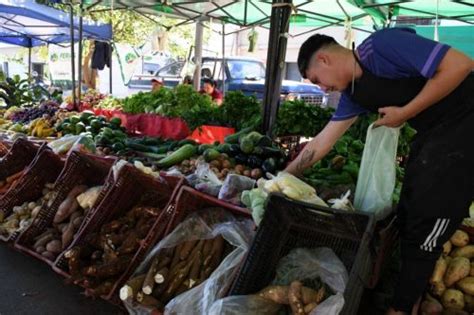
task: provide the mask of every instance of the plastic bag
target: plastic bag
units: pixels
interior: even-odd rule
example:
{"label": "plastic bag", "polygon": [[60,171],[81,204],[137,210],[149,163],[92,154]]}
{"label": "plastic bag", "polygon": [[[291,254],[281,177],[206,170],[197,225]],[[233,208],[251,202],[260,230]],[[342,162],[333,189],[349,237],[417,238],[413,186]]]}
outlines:
{"label": "plastic bag", "polygon": [[67,135],[51,142],[48,145],[53,151],[56,154],[65,154],[70,152],[73,150],[83,152],[91,153],[95,153],[96,149],[94,142],[90,137],[83,135]]}
{"label": "plastic bag", "polygon": [[209,164],[205,163],[198,163],[194,176],[188,176],[187,181],[197,190],[208,194],[212,196],[216,197],[218,196],[223,183],[218,178],[216,174],[209,168]]}
{"label": "plastic bag", "polygon": [[241,201],[246,207],[252,211],[252,217],[256,225],[258,226],[263,218],[265,210],[265,204],[268,194],[260,188],[256,188],[248,191],[243,191],[241,197]]}
{"label": "plastic bag", "polygon": [[384,218],[392,211],[392,197],[396,181],[396,157],[400,128],[390,128],[382,126],[375,128],[373,124],[369,126],[362,158],[360,170],[356,187],[354,204],[356,209],[374,214],[377,221]]}
{"label": "plastic bag", "polygon": [[346,193],[339,198],[332,199],[328,200],[328,203],[332,204],[331,208],[342,210],[351,211],[355,211],[355,209],[352,204],[349,198],[351,192],[349,189]]}
{"label": "plastic bag", "polygon": [[[213,208],[203,211],[196,212],[192,214],[183,222],[177,226],[175,230],[155,246],[145,260],[137,269],[134,276],[142,274],[146,271],[152,259],[164,248],[171,248],[176,246],[185,241],[201,239],[211,239],[220,235],[235,248],[228,254],[209,278],[198,286],[177,296],[166,305],[165,310],[165,314],[196,314],[208,315],[210,308],[214,302],[226,293],[238,269],[248,250],[254,234],[252,221],[249,219],[238,219],[225,210]],[[130,314],[142,315],[143,314],[151,314],[151,310],[139,305],[134,305],[129,301],[124,302]]]}
{"label": "plastic bag", "polygon": [[[323,248],[310,249],[300,248],[292,250],[288,255],[281,259],[277,267],[275,279],[271,285],[281,285],[285,286],[290,285],[292,281],[310,280],[319,278],[333,290],[335,294],[331,296],[318,305],[309,315],[337,315],[342,310],[344,303],[343,293],[346,287],[348,276],[347,270],[341,261],[331,249],[322,247]],[[216,302],[211,309],[210,315],[232,315],[237,314],[246,315],[269,314],[275,314],[281,306],[269,301],[257,298],[254,294],[245,296],[233,296],[227,297]]]}
{"label": "plastic bag", "polygon": [[241,195],[243,191],[252,189],[255,187],[256,181],[248,177],[234,174],[229,174],[226,178],[219,192],[218,199],[220,199],[236,205],[241,205]]}

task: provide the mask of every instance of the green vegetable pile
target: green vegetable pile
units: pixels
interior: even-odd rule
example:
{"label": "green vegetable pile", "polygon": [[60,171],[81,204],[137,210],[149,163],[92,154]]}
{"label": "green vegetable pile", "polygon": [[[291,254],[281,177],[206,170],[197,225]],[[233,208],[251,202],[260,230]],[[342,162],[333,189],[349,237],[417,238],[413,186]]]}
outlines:
{"label": "green vegetable pile", "polygon": [[219,117],[218,119],[222,125],[234,127],[237,131],[243,129],[250,127],[256,129],[261,125],[262,119],[262,105],[255,96],[246,96],[240,91],[231,91],[227,93],[223,103],[218,112]]}
{"label": "green vegetable pile", "polygon": [[111,96],[109,96],[99,101],[97,108],[98,107],[104,109],[121,109],[122,107],[122,101],[119,99],[115,98]]}

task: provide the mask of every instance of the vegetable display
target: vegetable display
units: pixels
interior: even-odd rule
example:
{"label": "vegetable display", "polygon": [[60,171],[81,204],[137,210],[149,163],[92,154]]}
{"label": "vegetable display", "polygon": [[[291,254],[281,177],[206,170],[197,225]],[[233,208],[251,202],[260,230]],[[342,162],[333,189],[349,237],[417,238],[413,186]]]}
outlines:
{"label": "vegetable display", "polygon": [[4,194],[10,189],[15,186],[19,179],[23,176],[24,172],[24,170],[23,170],[11,175],[3,180],[0,180],[0,195],[3,194]]}
{"label": "vegetable display", "polygon": [[7,237],[11,236],[14,232],[20,232],[27,228],[33,221],[38,214],[42,207],[42,206],[47,204],[53,199],[54,195],[51,190],[53,188],[53,184],[47,183],[43,189],[42,193],[42,197],[35,201],[27,202],[17,206],[13,207],[13,213],[6,218],[1,217],[4,212],[0,212],[0,234]]}
{"label": "vegetable display", "polygon": [[72,276],[71,281],[88,289],[88,293],[94,296],[99,296],[108,294],[115,282],[128,267],[131,259],[140,246],[142,240],[146,237],[152,226],[154,221],[162,211],[157,208],[145,206],[136,206],[125,214],[101,226],[100,230],[87,235],[85,244],[76,246],[67,251],[64,256],[68,261],[68,266],[69,272]]}

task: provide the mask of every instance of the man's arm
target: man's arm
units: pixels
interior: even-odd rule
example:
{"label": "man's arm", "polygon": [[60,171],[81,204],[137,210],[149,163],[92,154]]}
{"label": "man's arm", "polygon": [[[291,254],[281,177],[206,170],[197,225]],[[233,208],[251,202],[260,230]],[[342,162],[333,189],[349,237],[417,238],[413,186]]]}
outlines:
{"label": "man's arm", "polygon": [[376,125],[384,125],[390,127],[395,127],[414,117],[426,109],[439,101],[451,93],[469,74],[474,68],[474,60],[454,49],[450,48],[439,64],[435,74],[425,85],[418,95],[404,107],[386,107],[379,109],[379,113],[384,114],[383,118],[376,121]]}
{"label": "man's arm", "polygon": [[289,164],[285,171],[297,176],[301,174],[304,170],[323,158],[332,148],[337,141],[357,119],[357,116],[349,119],[340,121],[330,121],[325,127],[314,139],[309,142],[295,160]]}

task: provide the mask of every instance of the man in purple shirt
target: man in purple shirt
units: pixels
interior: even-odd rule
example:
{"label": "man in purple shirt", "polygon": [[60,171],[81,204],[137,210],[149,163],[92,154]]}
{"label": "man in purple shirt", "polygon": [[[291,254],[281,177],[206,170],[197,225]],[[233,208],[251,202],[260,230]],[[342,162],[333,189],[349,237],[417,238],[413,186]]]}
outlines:
{"label": "man in purple shirt", "polygon": [[390,127],[397,127],[408,121],[418,132],[412,144],[401,196],[397,211],[400,232],[402,269],[392,305],[386,314],[417,314],[417,303],[427,285],[435,264],[442,251],[442,247],[468,215],[468,209],[474,195],[474,101],[474,63],[472,59],[447,45],[435,42],[419,36],[411,29],[393,28],[375,32],[354,50],[343,48],[331,37],[318,34],[311,37],[302,45],[298,58],[298,65],[302,76],[327,91],[341,91],[342,95],[337,110],[329,123],[305,148],[286,170],[297,175],[324,157],[335,143],[356,120],[357,116],[369,112],[379,113],[380,117],[375,124]]}

